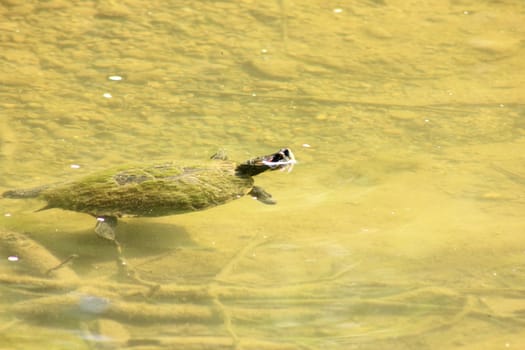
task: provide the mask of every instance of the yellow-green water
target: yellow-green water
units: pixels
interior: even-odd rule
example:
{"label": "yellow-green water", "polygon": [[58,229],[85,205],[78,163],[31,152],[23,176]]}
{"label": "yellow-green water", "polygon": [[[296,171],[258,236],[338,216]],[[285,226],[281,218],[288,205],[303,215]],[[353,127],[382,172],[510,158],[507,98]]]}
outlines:
{"label": "yellow-green water", "polygon": [[[117,276],[114,247],[93,235],[94,220],[86,215],[58,210],[35,212],[42,202],[0,199],[0,349],[176,349],[519,349],[525,347],[525,127],[524,80],[525,5],[520,1],[434,1],[432,5],[414,1],[369,0],[343,3],[318,1],[107,1],[0,1],[0,189],[28,187],[71,178],[120,163],[176,159],[204,159],[224,147],[232,158],[242,160],[289,146],[299,161],[292,173],[262,174],[256,179],[279,203],[269,207],[247,198],[203,212],[152,219],[123,219],[117,231],[129,264],[138,272],[141,282]],[[74,253],[79,257],[49,275],[45,271]],[[19,262],[7,261],[18,254]]]}

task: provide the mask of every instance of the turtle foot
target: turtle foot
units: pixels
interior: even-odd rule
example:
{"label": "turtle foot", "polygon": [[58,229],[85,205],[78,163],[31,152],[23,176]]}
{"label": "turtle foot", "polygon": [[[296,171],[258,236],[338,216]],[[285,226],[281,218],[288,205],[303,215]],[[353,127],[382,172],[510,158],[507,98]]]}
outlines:
{"label": "turtle foot", "polygon": [[112,216],[96,216],[97,222],[95,227],[95,231],[98,236],[111,241],[115,241],[115,230],[118,221],[116,217]]}
{"label": "turtle foot", "polygon": [[276,201],[272,199],[272,195],[260,187],[256,186],[254,186],[248,194],[262,203],[272,205],[277,203]]}

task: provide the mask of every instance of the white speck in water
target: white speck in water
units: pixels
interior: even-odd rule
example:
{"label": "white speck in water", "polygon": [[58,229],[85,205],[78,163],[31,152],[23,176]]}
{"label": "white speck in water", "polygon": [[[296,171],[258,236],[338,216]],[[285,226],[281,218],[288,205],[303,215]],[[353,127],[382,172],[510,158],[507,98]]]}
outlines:
{"label": "white speck in water", "polygon": [[344,10],[340,8],[336,8],[332,11],[335,13],[342,13],[343,11]]}
{"label": "white speck in water", "polygon": [[114,81],[119,81],[123,80],[123,77],[121,76],[115,75],[111,75],[113,76],[109,76],[108,79]]}
{"label": "white speck in water", "polygon": [[303,146],[302,147],[306,148],[310,148],[312,146],[309,144],[305,143],[301,145]]}
{"label": "white speck in water", "polygon": [[80,167],[80,165],[76,164],[72,164],[71,163],[70,168],[75,169],[79,169]]}
{"label": "white speck in water", "polygon": [[256,93],[252,93],[252,96],[255,97],[257,96]]}
{"label": "white speck in water", "polygon": [[108,98],[112,98],[112,95],[109,93],[104,93],[103,96],[104,97],[110,99]]}
{"label": "white speck in water", "polygon": [[4,216],[6,217],[10,217],[13,215],[10,213],[5,213]]}
{"label": "white speck in water", "polygon": [[7,259],[8,261],[13,262],[18,262],[19,260],[18,256],[9,256]]}
{"label": "white speck in water", "polygon": [[261,53],[264,54],[268,53],[268,50],[266,49],[261,49]]}

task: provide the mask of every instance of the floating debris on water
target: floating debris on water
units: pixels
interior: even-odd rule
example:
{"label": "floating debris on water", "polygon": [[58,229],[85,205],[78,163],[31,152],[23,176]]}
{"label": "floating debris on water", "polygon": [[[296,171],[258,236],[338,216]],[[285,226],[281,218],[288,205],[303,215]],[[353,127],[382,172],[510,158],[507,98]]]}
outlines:
{"label": "floating debris on water", "polygon": [[118,75],[111,75],[113,76],[109,76],[108,79],[112,81],[119,81],[123,80],[123,77]]}

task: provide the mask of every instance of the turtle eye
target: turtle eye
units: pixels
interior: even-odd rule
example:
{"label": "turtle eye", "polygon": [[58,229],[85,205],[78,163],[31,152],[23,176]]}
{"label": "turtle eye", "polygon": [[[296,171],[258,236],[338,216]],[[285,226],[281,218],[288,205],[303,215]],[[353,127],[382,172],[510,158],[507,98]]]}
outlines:
{"label": "turtle eye", "polygon": [[284,157],[282,153],[281,152],[277,152],[279,153],[274,154],[272,158],[271,157],[271,162],[279,162],[279,161],[284,159]]}
{"label": "turtle eye", "polygon": [[283,148],[285,149],[281,149],[280,153],[281,153],[287,158],[291,157],[290,156],[290,152],[288,148]]}

